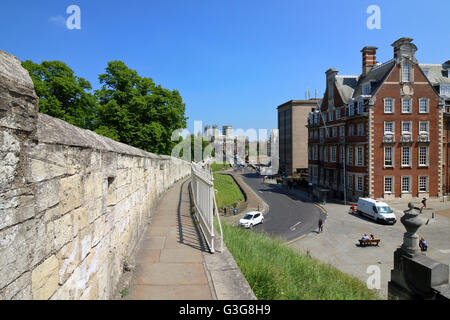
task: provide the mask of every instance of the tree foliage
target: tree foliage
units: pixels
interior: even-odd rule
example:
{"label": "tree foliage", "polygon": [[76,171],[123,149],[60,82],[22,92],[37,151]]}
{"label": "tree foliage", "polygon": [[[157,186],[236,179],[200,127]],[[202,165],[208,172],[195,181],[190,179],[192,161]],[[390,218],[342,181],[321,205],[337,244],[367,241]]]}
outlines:
{"label": "tree foliage", "polygon": [[105,74],[100,75],[99,78],[102,88],[96,91],[99,102],[96,132],[107,136],[111,138],[147,151],[162,154],[170,154],[176,142],[171,141],[172,134],[175,130],[186,127],[185,106],[177,89],[172,91],[155,84],[151,78],[140,77],[136,71],[129,68],[121,61],[113,61],[108,63]]}
{"label": "tree foliage", "polygon": [[33,81],[39,100],[39,112],[61,119],[79,127],[91,130],[110,138],[147,151],[159,154],[169,154],[177,142],[171,141],[172,134],[175,130],[186,128],[185,105],[177,89],[172,91],[155,84],[151,78],[140,77],[136,71],[129,68],[121,61],[113,61],[108,63],[104,73],[98,76],[102,88],[92,93],[91,83],[82,78],[75,76],[74,71],[61,61],[44,61],[40,65],[28,60],[22,63],[23,67],[28,70]]}
{"label": "tree foliage", "polygon": [[49,115],[63,120],[79,127],[87,129],[94,129],[94,119],[96,114],[97,102],[97,98],[93,94],[89,92],[92,88],[90,83],[86,80],[80,77],[75,76],[73,70],[64,63],[59,61],[43,61],[40,65],[28,60],[22,63],[23,67],[28,71],[34,84],[36,93],[39,98],[39,111]]}

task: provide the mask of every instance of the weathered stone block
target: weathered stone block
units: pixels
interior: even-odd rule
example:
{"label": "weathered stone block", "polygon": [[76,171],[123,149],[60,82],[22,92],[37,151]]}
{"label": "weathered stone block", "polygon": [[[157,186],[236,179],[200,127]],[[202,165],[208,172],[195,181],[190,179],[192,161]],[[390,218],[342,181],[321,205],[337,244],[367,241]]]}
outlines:
{"label": "weathered stone block", "polygon": [[73,213],[73,234],[76,235],[89,225],[88,218],[88,212],[87,208],[83,207],[76,209]]}
{"label": "weathered stone block", "polygon": [[70,242],[59,251],[56,255],[59,261],[58,280],[59,284],[63,285],[69,277],[74,271],[76,267],[80,264],[81,260],[81,254],[79,237],[77,237],[71,242]]}
{"label": "weathered stone block", "polygon": [[61,179],[59,188],[60,192],[60,209],[61,214],[64,214],[80,206],[81,206],[82,197],[83,195],[82,190],[81,179],[80,175],[70,176],[71,177]]}
{"label": "weathered stone block", "polygon": [[103,182],[104,178],[102,173],[94,173],[90,174],[85,183],[86,193],[88,195],[89,199],[94,199],[102,197],[103,191]]}
{"label": "weathered stone block", "polygon": [[38,184],[37,187],[36,201],[37,211],[41,212],[45,210],[58,204],[59,202],[59,181],[56,179],[51,179],[53,180],[46,181]]}
{"label": "weathered stone block", "polygon": [[58,288],[58,278],[59,263],[57,257],[53,255],[46,260],[32,271],[32,292],[34,300],[46,300],[50,298]]}

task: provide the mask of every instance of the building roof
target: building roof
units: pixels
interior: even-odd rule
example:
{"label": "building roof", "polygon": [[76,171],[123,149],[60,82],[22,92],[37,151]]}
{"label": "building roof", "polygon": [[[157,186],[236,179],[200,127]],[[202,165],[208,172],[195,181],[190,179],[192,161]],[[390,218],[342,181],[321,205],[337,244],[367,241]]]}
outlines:
{"label": "building roof", "polygon": [[433,86],[445,83],[450,85],[450,79],[447,74],[448,74],[450,67],[449,61],[445,62],[447,63],[441,64],[421,64],[419,65],[422,70],[428,70],[428,78],[430,82],[431,82]]}
{"label": "building roof", "polygon": [[282,104],[277,107],[277,109],[279,109],[283,107],[291,105],[291,106],[295,105],[296,106],[306,106],[311,107],[311,106],[315,107],[316,105],[322,101],[322,99],[316,98],[311,98],[313,99],[305,100],[291,100]]}
{"label": "building roof", "polygon": [[361,95],[362,95],[362,85],[368,82],[372,83],[371,84],[371,96],[375,93],[385,80],[395,65],[395,61],[396,60],[392,59],[382,64],[377,65],[370,70],[365,76],[359,78],[358,84],[353,94],[353,99]]}
{"label": "building roof", "polygon": [[359,76],[355,76],[353,75],[349,76],[345,75],[337,75],[335,79],[336,81],[335,80],[336,87],[341,96],[343,102],[345,103],[348,99],[352,97],[355,89],[357,87]]}

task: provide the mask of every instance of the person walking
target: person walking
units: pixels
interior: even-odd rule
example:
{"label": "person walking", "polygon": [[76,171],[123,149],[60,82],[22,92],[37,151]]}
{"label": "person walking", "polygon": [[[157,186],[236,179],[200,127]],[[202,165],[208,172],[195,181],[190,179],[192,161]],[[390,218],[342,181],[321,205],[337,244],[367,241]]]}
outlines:
{"label": "person walking", "polygon": [[423,207],[426,208],[426,203],[427,199],[424,197],[422,201]]}
{"label": "person walking", "polygon": [[323,220],[321,217],[318,222],[318,225],[319,229],[318,233],[321,233],[323,230]]}

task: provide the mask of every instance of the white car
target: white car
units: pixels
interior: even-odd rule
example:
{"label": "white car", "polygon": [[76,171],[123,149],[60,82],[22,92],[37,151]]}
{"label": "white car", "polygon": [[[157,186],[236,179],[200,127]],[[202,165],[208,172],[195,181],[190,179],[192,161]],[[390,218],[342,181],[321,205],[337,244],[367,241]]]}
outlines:
{"label": "white car", "polygon": [[255,212],[250,212],[245,215],[239,222],[239,226],[242,226],[246,228],[254,228],[252,227],[258,224],[263,223],[264,223],[264,217],[262,213],[257,211],[253,211]]}

